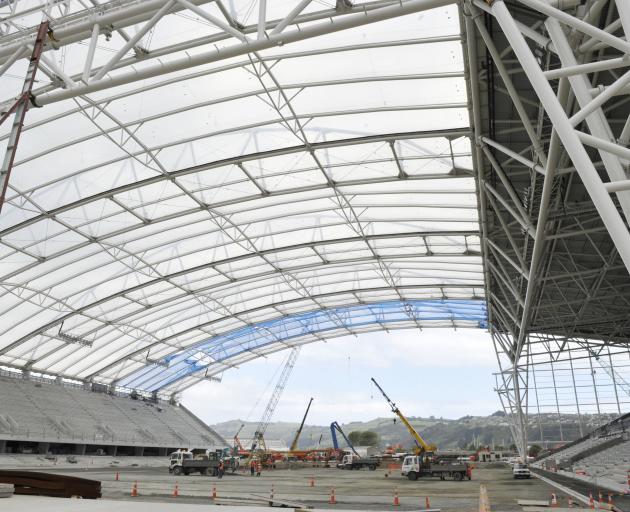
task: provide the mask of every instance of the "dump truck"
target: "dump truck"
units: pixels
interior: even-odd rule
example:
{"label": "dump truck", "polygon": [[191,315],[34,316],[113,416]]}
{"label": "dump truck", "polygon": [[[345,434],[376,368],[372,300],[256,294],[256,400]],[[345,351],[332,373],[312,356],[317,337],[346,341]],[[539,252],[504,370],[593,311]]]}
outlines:
{"label": "dump truck", "polygon": [[354,470],[359,470],[363,468],[366,468],[372,471],[376,469],[380,464],[380,459],[374,457],[362,458],[364,457],[359,457],[354,454],[345,454],[341,462],[337,464],[337,468],[341,469]]}
{"label": "dump truck", "polygon": [[215,452],[208,452],[204,454],[195,455],[189,451],[177,451],[170,454],[169,465],[169,473],[177,475],[188,475],[196,472],[205,475],[217,476],[220,459],[219,453]]}
{"label": "dump truck", "polygon": [[428,477],[438,477],[442,480],[451,479],[457,481],[461,481],[465,479],[471,480],[471,469],[468,464],[450,460],[440,461],[439,459],[433,460],[429,455],[412,455],[404,458],[401,470],[401,474],[409,479],[414,481],[419,478]]}

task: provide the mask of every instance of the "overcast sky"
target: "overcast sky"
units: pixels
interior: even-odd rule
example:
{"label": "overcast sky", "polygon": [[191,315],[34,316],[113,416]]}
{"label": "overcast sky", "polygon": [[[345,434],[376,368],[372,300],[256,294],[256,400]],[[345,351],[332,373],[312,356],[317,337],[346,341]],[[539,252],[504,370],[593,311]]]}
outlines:
{"label": "overcast sky", "polygon": [[[406,415],[411,416],[458,418],[467,414],[487,415],[501,408],[493,388],[496,360],[489,334],[481,330],[426,329],[422,331],[410,330],[364,334],[356,338],[351,336],[307,345],[302,348],[293,372],[273,417],[274,421],[300,421],[310,397],[314,398],[307,424],[327,425],[336,420],[341,423],[387,416],[391,414],[385,401],[371,382],[370,377],[375,378]],[[235,419],[259,421],[288,352],[283,351],[266,358],[262,358],[225,373],[221,383],[204,382],[186,391],[182,403],[210,424]]]}

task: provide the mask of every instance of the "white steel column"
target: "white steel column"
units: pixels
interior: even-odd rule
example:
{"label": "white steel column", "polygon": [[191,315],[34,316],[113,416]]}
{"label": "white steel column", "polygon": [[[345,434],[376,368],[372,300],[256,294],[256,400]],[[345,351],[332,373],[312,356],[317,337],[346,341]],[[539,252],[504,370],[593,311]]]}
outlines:
{"label": "white steel column", "polygon": [[[630,234],[623,220],[619,214],[611,198],[573,127],[542,71],[536,58],[532,53],[509,11],[502,0],[497,0],[492,5],[492,13],[499,23],[505,35],[552,122],[562,142],[600,215],[628,270],[630,271]],[[533,2],[528,0],[524,3],[535,3],[536,7],[540,2]]]}

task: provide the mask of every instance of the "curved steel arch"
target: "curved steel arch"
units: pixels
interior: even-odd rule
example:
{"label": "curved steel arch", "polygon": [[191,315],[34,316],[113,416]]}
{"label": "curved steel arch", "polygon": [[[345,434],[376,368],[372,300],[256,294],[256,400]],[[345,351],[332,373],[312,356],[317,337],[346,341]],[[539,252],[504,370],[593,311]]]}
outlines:
{"label": "curved steel arch", "polygon": [[386,329],[388,325],[411,321],[421,328],[423,324],[436,326],[443,325],[485,328],[487,324],[486,301],[458,301],[454,300],[428,301],[388,302],[312,311],[271,320],[230,332],[195,345],[179,353],[172,354],[153,364],[118,381],[119,385],[152,392],[167,390],[170,385],[192,374],[203,372],[206,377],[216,374],[240,355],[260,348],[279,344],[289,347],[296,338],[304,342],[304,337],[341,329],[352,329],[377,324]]}
{"label": "curved steel arch", "polygon": [[[480,245],[461,55],[449,58],[458,32],[453,9],[430,11],[425,22],[405,15],[452,3],[447,0],[376,1],[348,9],[318,10],[312,4],[294,18],[281,3],[269,2],[265,20],[248,24],[238,0],[234,5],[236,20],[217,4],[198,0],[185,18],[170,14],[165,0],[120,0],[99,6],[102,20],[111,20],[113,54],[100,47],[103,29],[75,0],[68,1],[68,16],[51,21],[59,45],[73,50],[65,66],[55,61],[54,49],[47,45],[41,74],[52,79],[34,92],[34,103],[45,107],[31,110],[21,145],[29,150],[17,158],[8,201],[0,221],[0,311],[7,320],[0,332],[0,365],[118,385],[136,371],[198,345],[202,340],[315,311],[358,311],[372,303],[383,309],[398,303],[409,323],[391,320],[387,326],[419,327],[411,305],[426,301],[484,300]],[[444,56],[391,67],[385,56],[421,47]],[[242,56],[216,64],[185,52],[209,42],[217,43],[217,54]],[[148,40],[119,41],[116,31],[134,25],[138,35],[151,30],[158,47],[150,49]],[[28,30],[0,39],[0,70],[16,44],[30,35]],[[367,30],[366,25],[396,19],[396,39]],[[338,324],[338,333],[362,332],[385,324]],[[175,88],[195,90],[190,98],[161,99]],[[312,61],[323,58],[337,70],[327,75]],[[202,123],[205,116],[229,115],[221,124]],[[141,59],[125,55],[134,46],[146,53]],[[169,18],[170,24],[153,26],[157,13]],[[428,84],[444,84],[444,92],[429,94]],[[262,27],[269,31],[264,40],[251,38]],[[331,337],[334,331],[325,328],[312,339]],[[273,40],[287,45],[264,49]],[[134,73],[130,83],[113,84]],[[177,10],[184,13],[190,5],[177,3]],[[146,72],[155,78],[138,84]],[[238,78],[225,89],[219,84]],[[418,39],[418,22],[425,33]]]}

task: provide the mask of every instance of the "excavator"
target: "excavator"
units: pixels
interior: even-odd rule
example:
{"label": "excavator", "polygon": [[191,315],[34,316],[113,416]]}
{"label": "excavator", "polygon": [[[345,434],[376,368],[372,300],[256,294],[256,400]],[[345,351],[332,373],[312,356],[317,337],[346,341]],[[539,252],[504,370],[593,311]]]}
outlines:
{"label": "excavator", "polygon": [[420,477],[438,477],[442,480],[451,479],[460,481],[466,478],[471,479],[471,472],[472,468],[467,464],[463,463],[450,463],[444,460],[440,461],[435,455],[437,448],[435,445],[427,443],[420,435],[392,400],[388,396],[374,378],[370,378],[382,394],[389,405],[393,413],[397,415],[400,420],[408,430],[414,440],[416,446],[414,450],[415,455],[405,457],[402,464],[401,473],[403,476],[407,476],[409,480],[416,480]]}

